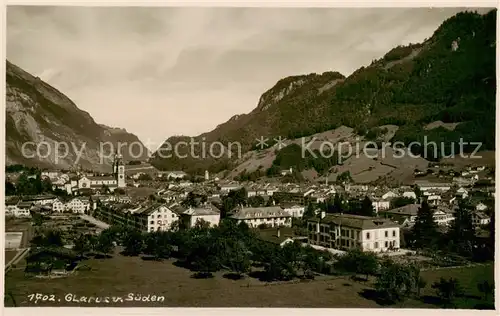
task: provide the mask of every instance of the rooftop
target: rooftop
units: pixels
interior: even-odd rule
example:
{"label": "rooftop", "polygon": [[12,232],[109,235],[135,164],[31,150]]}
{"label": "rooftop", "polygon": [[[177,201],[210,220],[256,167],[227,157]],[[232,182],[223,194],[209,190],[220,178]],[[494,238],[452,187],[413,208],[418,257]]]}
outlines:
{"label": "rooftop", "polygon": [[262,218],[268,218],[287,217],[291,216],[280,207],[274,206],[269,207],[246,208],[242,208],[235,213],[231,218],[236,219],[241,219]]}
{"label": "rooftop", "polygon": [[398,224],[388,219],[347,214],[327,214],[323,219],[315,218],[310,221],[320,222],[326,224],[331,223],[335,224],[339,226],[343,226],[365,230],[372,229],[388,228],[392,228],[399,227]]}

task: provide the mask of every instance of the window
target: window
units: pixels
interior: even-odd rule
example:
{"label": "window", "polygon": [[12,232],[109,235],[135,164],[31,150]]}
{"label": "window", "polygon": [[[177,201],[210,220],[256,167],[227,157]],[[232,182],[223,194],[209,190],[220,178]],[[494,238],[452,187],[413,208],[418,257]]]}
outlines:
{"label": "window", "polygon": [[388,242],[386,240],[385,242],[385,246],[387,249],[388,245]]}
{"label": "window", "polygon": [[388,231],[385,231],[385,237],[388,237]]}
{"label": "window", "polygon": [[366,234],[366,239],[369,240],[370,238],[370,234],[368,231]]}
{"label": "window", "polygon": [[360,233],[361,232],[357,231],[357,238],[359,241],[360,237]]}
{"label": "window", "polygon": [[154,224],[154,221],[150,221],[150,224]]}
{"label": "window", "polygon": [[157,215],[157,218],[161,218],[163,216],[161,215]]}
{"label": "window", "polygon": [[378,242],[375,242],[374,244],[374,248],[377,249],[378,249]]}
{"label": "window", "polygon": [[393,232],[392,236],[395,237],[396,237],[396,230],[393,230]]}

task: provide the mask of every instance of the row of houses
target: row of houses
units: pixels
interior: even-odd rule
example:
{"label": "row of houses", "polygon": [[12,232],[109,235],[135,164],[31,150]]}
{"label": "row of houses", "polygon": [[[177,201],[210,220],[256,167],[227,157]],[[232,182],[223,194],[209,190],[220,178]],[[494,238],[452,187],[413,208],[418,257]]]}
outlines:
{"label": "row of houses", "polygon": [[190,207],[186,208],[177,203],[168,205],[160,203],[154,203],[146,205],[134,206],[129,204],[117,203],[112,203],[103,207],[97,208],[94,214],[95,217],[111,225],[122,225],[135,228],[146,232],[170,230],[175,222],[179,222],[183,227],[188,228],[195,226],[198,221],[202,220],[212,226],[218,225],[220,220],[220,211],[212,204],[206,204],[196,208]]}

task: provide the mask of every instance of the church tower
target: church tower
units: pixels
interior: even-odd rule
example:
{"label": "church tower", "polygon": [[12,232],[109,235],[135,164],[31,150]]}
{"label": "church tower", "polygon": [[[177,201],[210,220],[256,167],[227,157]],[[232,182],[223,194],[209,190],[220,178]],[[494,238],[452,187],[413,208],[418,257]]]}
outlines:
{"label": "church tower", "polygon": [[125,178],[125,168],[122,157],[119,153],[115,154],[115,157],[113,165],[113,172],[117,180],[117,184],[118,188],[122,188],[126,187]]}

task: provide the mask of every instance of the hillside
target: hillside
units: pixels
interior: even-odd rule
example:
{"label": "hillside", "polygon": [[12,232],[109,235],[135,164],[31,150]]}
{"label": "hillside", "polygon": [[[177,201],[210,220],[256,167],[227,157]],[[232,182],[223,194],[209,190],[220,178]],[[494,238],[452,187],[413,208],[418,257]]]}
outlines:
{"label": "hillside", "polygon": [[[6,65],[6,164],[17,164],[34,165],[44,167],[71,168],[76,163],[87,169],[93,169],[105,172],[111,171],[109,158],[104,160],[104,164],[100,163],[100,153],[101,143],[105,157],[110,153],[111,145],[106,145],[107,141],[116,148],[118,142],[130,144],[136,142],[141,145],[133,145],[132,155],[139,155],[142,147],[143,155],[134,160],[147,160],[148,152],[136,136],[123,130],[97,124],[89,113],[81,110],[67,97],[59,91],[37,77],[33,76],[7,60]],[[127,146],[122,146],[122,152],[125,160],[131,159]],[[56,147],[59,143],[64,145],[59,145],[59,153],[60,159],[56,159]],[[39,155],[36,154],[36,148],[34,144],[39,144]],[[68,148],[66,157],[62,157],[66,150],[64,146]],[[82,152],[78,160],[78,152]],[[25,145],[23,154],[23,143]]]}
{"label": "hillside", "polygon": [[[496,9],[485,15],[468,12],[462,12],[447,20],[437,29],[431,38],[422,43],[392,49],[384,56],[367,67],[361,67],[347,78],[336,72],[288,77],[279,81],[275,86],[263,94],[254,110],[250,113],[235,116],[212,131],[198,136],[197,138],[225,143],[237,141],[242,144],[243,152],[250,150],[255,144],[255,138],[262,136],[295,138],[335,129],[341,126],[352,127],[357,134],[364,136],[374,127],[389,124],[399,126],[392,140],[408,144],[414,141],[422,142],[425,135],[429,141],[445,142],[448,150],[451,142],[458,142],[462,137],[465,141],[482,142],[482,150],[494,150],[496,77],[495,72],[496,32]],[[197,171],[207,168],[217,172],[228,166],[230,160],[217,160],[218,164],[214,165],[215,159],[164,159],[156,157],[152,162],[159,169]],[[429,128],[429,124],[438,121],[448,125]],[[413,152],[422,153],[424,148],[412,147]],[[475,146],[466,147],[466,151],[474,150]],[[176,139],[168,139],[172,145]],[[427,157],[437,161],[438,157]]]}

